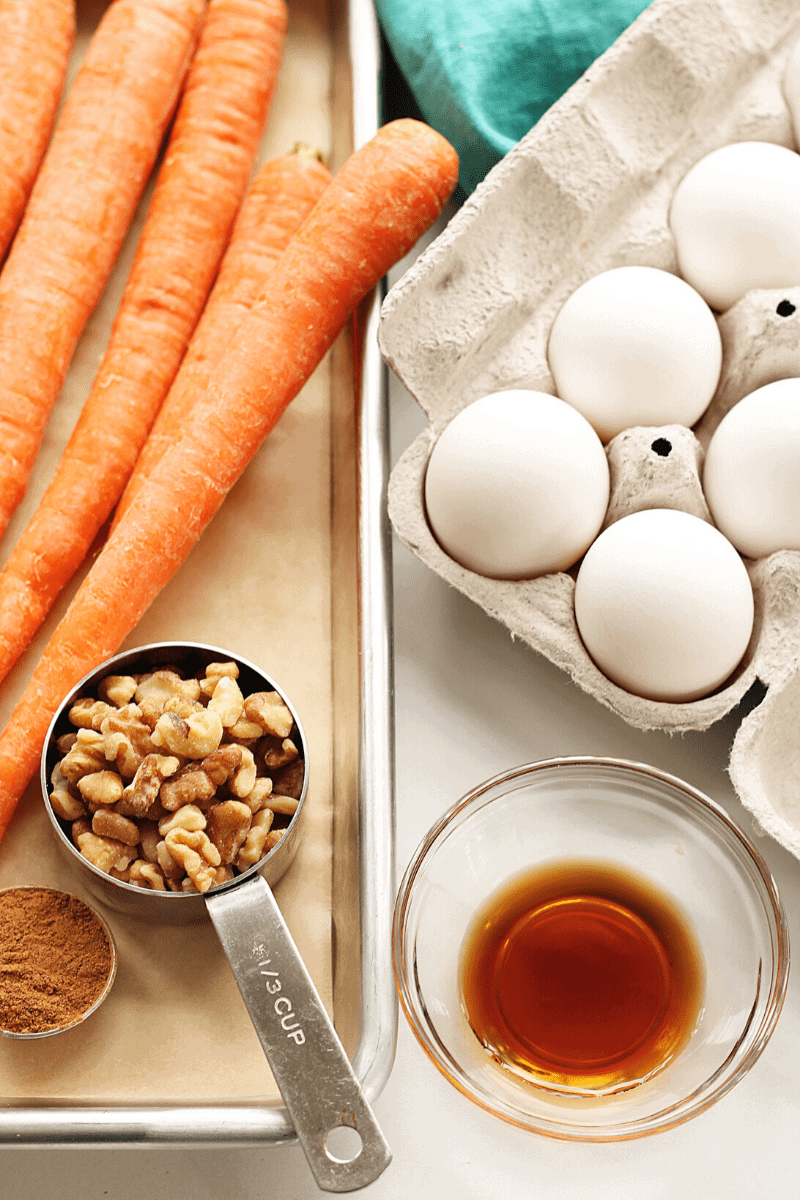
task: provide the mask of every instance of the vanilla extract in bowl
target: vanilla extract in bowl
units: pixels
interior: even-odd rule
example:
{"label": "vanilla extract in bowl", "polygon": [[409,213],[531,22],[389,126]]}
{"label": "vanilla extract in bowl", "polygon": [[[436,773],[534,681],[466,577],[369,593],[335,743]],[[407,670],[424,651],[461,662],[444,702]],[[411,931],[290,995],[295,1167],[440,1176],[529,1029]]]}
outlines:
{"label": "vanilla extract in bowl", "polygon": [[561,860],[515,874],[490,896],[474,917],[461,949],[460,994],[469,1025],[483,1046],[502,1067],[529,1082],[557,1092],[610,1094],[630,1088],[656,1074],[679,1054],[694,1030],[703,999],[704,973],[701,954],[687,919],[669,896],[635,873],[604,862]]}

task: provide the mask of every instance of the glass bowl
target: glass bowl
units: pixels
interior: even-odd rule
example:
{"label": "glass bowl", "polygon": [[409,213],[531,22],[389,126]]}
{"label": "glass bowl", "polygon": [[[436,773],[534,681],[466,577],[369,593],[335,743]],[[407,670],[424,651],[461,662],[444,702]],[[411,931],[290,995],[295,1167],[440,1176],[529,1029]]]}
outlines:
{"label": "glass bowl", "polygon": [[[775,1027],[786,992],[789,963],[788,929],[775,884],[760,854],[719,805],[678,779],[645,765],[603,758],[567,758],[524,765],[481,784],[456,803],[429,831],[404,875],[397,898],[393,931],[394,968],[402,1007],[416,1037],[433,1063],[461,1092],[489,1112],[520,1127],[567,1140],[606,1141],[637,1137],[672,1127],[698,1114],[729,1091],[758,1059]],[[702,998],[685,1042],[649,1076],[613,1091],[536,1083],[484,1046],[467,1020],[460,983],[462,948],[478,909],[515,874],[569,860],[585,860],[633,873],[664,895],[690,928],[701,960]]]}

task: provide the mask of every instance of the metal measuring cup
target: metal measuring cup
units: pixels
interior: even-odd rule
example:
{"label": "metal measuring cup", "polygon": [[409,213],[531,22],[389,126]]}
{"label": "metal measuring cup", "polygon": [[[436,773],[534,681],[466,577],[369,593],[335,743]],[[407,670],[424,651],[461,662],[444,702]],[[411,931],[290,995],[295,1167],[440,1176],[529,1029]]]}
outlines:
{"label": "metal measuring cup", "polygon": [[[354,1191],[377,1179],[391,1160],[390,1150],[282,916],[270,887],[280,878],[294,857],[302,824],[309,779],[307,741],[297,713],[282,688],[251,662],[212,645],[188,642],[146,645],[118,654],[84,677],[63,700],[49,727],[42,755],[41,782],[45,804],[59,846],[95,900],[122,914],[147,921],[183,924],[211,918],[307,1159],[320,1189],[334,1192]],[[235,878],[204,893],[162,892],[141,888],[104,873],[80,854],[49,803],[51,773],[62,755],[57,746],[59,736],[75,729],[68,721],[69,708],[82,696],[97,696],[97,684],[107,675],[141,673],[173,665],[190,674],[218,661],[236,661],[243,694],[270,689],[278,692],[294,718],[293,737],[306,763],[299,805],[280,841],[261,860]],[[349,1136],[361,1145],[352,1156],[334,1145],[342,1127],[356,1132]]]}

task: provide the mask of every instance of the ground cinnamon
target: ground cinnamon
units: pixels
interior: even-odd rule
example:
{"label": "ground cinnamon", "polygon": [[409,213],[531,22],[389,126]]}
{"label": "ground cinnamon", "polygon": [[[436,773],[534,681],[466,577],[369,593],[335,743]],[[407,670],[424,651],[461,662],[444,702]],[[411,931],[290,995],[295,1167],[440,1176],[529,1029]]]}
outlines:
{"label": "ground cinnamon", "polygon": [[45,888],[19,887],[0,891],[0,1030],[18,1033],[39,1033],[75,1024],[98,999],[107,984],[113,963],[113,951],[105,929],[90,907],[77,897]]}

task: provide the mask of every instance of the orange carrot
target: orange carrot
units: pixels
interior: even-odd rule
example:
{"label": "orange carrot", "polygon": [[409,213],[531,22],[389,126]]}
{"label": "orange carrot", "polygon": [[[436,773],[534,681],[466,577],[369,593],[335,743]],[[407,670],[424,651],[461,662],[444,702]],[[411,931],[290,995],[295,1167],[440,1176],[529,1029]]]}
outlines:
{"label": "orange carrot", "polygon": [[5,255],[19,222],[48,143],[63,89],[75,30],[75,0],[0,0],[0,262]]}
{"label": "orange carrot", "polygon": [[[160,410],[115,513],[112,530],[144,484],[167,448],[182,434],[188,413],[197,397],[203,395],[213,381],[214,372],[235,338],[244,315],[253,305],[272,266],[330,182],[330,173],[318,158],[301,150],[267,162],[254,180],[235,225],[231,244],[224,258],[210,298],[165,404]],[[2,578],[0,574],[0,613],[2,609]]]}
{"label": "orange carrot", "polygon": [[110,273],[157,155],[195,44],[204,0],[112,0],[91,42],[83,65],[69,91],[21,223],[0,276],[0,534],[24,493],[45,425],[62,384],[76,343]]}
{"label": "orange carrot", "polygon": [[0,678],[4,677],[29,642],[58,594],[81,564],[94,539],[117,502],[156,413],[174,377],[215,276],[255,158],[278,69],[286,21],[283,0],[211,0],[201,39],[195,54],[126,287],[101,367],[55,474],[37,510],[12,551],[0,575]]}
{"label": "orange carrot", "polygon": [[37,766],[49,722],[65,693],[86,673],[115,651],[183,561],[262,441],[321,360],[357,304],[433,223],[457,182],[458,156],[438,133],[418,122],[404,119],[390,123],[347,161],[270,273],[257,302],[239,325],[237,339],[216,369],[207,395],[198,397],[187,418],[184,434],[166,451],[99,554],[49,642],[0,739],[0,835]]}

